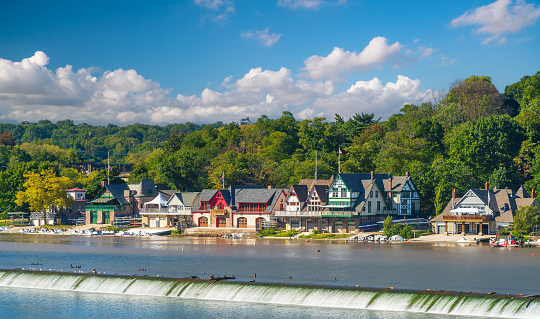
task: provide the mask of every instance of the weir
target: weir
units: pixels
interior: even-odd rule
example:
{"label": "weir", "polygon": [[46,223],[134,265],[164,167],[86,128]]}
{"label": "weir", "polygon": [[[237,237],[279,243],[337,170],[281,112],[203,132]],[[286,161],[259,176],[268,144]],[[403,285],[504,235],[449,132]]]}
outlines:
{"label": "weir", "polygon": [[298,285],[249,282],[233,282],[192,279],[107,275],[17,270],[0,270],[0,287],[61,290],[66,291],[157,296],[180,298],[292,305],[409,312],[466,316],[482,316],[506,318],[537,318],[540,313],[540,301],[538,296],[519,296],[427,290],[421,291],[390,289]]}

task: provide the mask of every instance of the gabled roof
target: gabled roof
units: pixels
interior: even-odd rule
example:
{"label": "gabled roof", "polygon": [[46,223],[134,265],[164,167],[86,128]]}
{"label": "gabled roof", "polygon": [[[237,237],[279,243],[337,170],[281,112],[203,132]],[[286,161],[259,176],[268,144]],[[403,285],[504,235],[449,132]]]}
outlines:
{"label": "gabled roof", "polygon": [[[489,207],[492,211],[496,222],[512,223],[517,210],[521,207],[528,206],[536,206],[540,205],[534,198],[520,198],[510,189],[498,189],[494,188],[493,190],[477,189],[470,189],[463,197],[454,199],[455,204],[457,207],[468,194],[475,196],[480,199],[483,204],[488,205],[488,197],[489,199]],[[449,214],[452,207],[452,200],[450,200],[442,212],[431,220],[433,222],[442,222],[442,216]]]}
{"label": "gabled roof", "polygon": [[329,186],[325,185],[314,185],[313,187],[313,191],[315,191],[319,197],[322,205],[325,205],[328,201],[328,190]]}
{"label": "gabled roof", "polygon": [[522,185],[518,190],[517,190],[515,195],[519,198],[530,198],[530,196],[527,192],[523,187]]}
{"label": "gabled roof", "polygon": [[287,189],[273,189],[275,192],[271,202],[267,207],[266,212],[272,212],[277,203],[277,202],[283,192],[284,195],[286,199],[287,195]]}
{"label": "gabled roof", "polygon": [[130,205],[129,201],[127,200],[125,196],[128,195],[130,190],[126,184],[109,184],[105,185],[100,194],[99,197],[90,202],[95,203],[102,203],[109,202],[111,200],[103,197],[105,193],[109,192],[114,199],[116,199],[120,205]]}
{"label": "gabled roof", "polygon": [[154,184],[153,180],[148,179],[144,179],[138,184],[130,184],[126,186],[128,186],[130,190],[135,191],[135,197],[154,197],[158,193],[157,189]]}
{"label": "gabled roof", "polygon": [[86,192],[86,190],[85,189],[77,188],[72,188],[65,191],[70,192]]}
{"label": "gabled roof", "polygon": [[292,191],[294,191],[298,199],[298,201],[302,203],[307,201],[308,195],[308,189],[306,185],[292,185],[289,191],[289,193]]}

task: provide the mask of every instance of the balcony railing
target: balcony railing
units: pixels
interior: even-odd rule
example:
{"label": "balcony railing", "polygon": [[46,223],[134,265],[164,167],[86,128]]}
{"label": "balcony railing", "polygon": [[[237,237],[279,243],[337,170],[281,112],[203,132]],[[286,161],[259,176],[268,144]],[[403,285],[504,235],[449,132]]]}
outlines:
{"label": "balcony railing", "polygon": [[274,215],[280,217],[301,217],[305,216],[310,217],[320,217],[322,212],[320,211],[276,211],[275,210]]}
{"label": "balcony railing", "polygon": [[443,221],[458,222],[482,222],[482,223],[486,222],[486,223],[491,221],[491,216],[471,215],[443,215]]}
{"label": "balcony railing", "polygon": [[356,212],[348,211],[323,211],[321,215],[323,217],[352,217],[357,215],[357,213]]}
{"label": "balcony railing", "polygon": [[173,209],[163,209],[162,207],[161,211],[159,208],[143,208],[138,212],[142,215],[191,215],[191,210],[183,209],[185,210]]}
{"label": "balcony railing", "polygon": [[226,214],[226,210],[224,209],[213,209],[212,208],[211,213],[217,216],[222,216]]}

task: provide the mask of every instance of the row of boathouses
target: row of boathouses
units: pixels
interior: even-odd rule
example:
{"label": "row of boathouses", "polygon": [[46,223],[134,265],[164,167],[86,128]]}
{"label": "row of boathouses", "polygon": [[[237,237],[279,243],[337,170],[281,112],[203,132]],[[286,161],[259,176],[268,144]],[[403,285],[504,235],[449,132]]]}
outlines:
{"label": "row of boathouses", "polygon": [[[52,213],[49,224],[61,219],[78,220],[87,224],[124,226],[171,227],[186,229],[195,229],[199,232],[212,232],[218,230],[258,230],[264,228],[280,228],[337,233],[349,233],[371,228],[390,216],[395,220],[403,220],[429,217],[420,208],[420,195],[408,173],[404,176],[371,173],[364,174],[339,174],[328,179],[304,179],[286,189],[249,185],[234,185],[224,189],[204,189],[199,192],[184,192],[162,189],[156,186],[152,180],[143,180],[137,184],[104,184],[99,196],[90,202],[85,199],[85,191],[81,189],[67,190],[76,200],[76,204],[68,210],[56,210]],[[511,225],[517,210],[524,206],[540,206],[534,195],[534,189],[530,196],[522,187],[515,192],[510,189],[489,189],[487,182],[484,189],[472,189],[458,199],[455,192],[443,212],[430,220],[435,233],[494,234],[498,228]],[[39,224],[42,220],[37,215],[33,220]]]}

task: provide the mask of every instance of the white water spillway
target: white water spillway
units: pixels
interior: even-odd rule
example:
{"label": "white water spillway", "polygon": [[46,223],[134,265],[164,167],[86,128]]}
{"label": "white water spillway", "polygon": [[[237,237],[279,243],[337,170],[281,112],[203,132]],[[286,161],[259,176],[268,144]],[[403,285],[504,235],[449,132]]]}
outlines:
{"label": "white water spillway", "polygon": [[46,289],[66,291],[119,294],[159,296],[176,298],[276,304],[390,311],[397,311],[466,316],[482,316],[508,318],[538,318],[540,314],[540,299],[535,296],[505,296],[437,291],[413,291],[386,289],[348,288],[275,284],[267,284],[252,282],[233,282],[151,277],[140,277],[120,276],[14,270],[0,270],[0,287],[11,287],[33,289]]}

